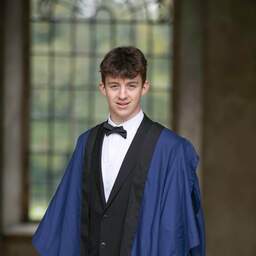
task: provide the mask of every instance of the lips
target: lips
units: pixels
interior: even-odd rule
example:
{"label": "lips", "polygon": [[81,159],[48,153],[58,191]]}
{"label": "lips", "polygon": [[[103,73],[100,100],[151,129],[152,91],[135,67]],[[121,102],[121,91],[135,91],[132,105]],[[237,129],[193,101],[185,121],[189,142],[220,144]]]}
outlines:
{"label": "lips", "polygon": [[116,105],[117,103],[118,107],[122,108],[126,108],[128,106],[129,102],[117,102]]}

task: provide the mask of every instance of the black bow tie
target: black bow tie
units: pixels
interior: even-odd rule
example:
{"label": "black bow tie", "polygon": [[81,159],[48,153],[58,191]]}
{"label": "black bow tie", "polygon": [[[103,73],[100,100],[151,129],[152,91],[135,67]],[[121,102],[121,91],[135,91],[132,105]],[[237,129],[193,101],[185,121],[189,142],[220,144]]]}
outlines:
{"label": "black bow tie", "polygon": [[124,126],[115,126],[115,127],[111,125],[107,122],[105,122],[103,126],[105,130],[106,135],[109,136],[110,134],[117,133],[121,135],[122,137],[126,139],[127,135],[127,131],[122,127]]}

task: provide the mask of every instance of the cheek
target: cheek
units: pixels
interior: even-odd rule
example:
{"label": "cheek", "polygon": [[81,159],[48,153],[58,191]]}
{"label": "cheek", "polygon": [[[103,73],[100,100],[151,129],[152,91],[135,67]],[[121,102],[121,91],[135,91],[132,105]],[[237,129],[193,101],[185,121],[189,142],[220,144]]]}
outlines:
{"label": "cheek", "polygon": [[137,92],[133,95],[133,99],[137,101],[139,101],[141,97],[141,92]]}
{"label": "cheek", "polygon": [[108,91],[107,95],[106,95],[109,102],[112,103],[115,98],[115,94],[113,93],[109,93]]}

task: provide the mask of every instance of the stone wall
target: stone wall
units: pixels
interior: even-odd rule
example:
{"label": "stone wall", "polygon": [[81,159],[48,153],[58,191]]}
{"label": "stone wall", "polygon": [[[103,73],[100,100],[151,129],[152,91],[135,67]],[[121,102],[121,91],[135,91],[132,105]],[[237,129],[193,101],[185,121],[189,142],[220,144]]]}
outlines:
{"label": "stone wall", "polygon": [[175,128],[178,132],[192,140],[199,152],[201,157],[200,173],[206,221],[207,251],[207,256],[226,255],[238,256],[242,255],[251,256],[256,255],[256,169],[255,165],[256,123],[256,2],[247,0],[204,0],[185,0],[176,2],[175,59],[174,57],[175,73],[174,85],[175,89]]}
{"label": "stone wall", "polygon": [[203,187],[207,229],[208,251],[208,256],[223,255],[238,256],[242,255],[251,256],[256,255],[256,176],[255,158],[256,152],[255,148],[256,142],[256,20],[256,1],[226,0],[209,0],[205,2],[204,25],[204,89],[203,148],[203,156],[204,160],[203,171]]}

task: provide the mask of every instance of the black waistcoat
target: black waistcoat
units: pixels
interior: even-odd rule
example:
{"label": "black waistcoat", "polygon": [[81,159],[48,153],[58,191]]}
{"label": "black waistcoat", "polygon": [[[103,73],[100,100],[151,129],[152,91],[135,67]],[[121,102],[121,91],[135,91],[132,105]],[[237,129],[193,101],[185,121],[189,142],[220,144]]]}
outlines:
{"label": "black waistcoat", "polygon": [[158,138],[163,127],[157,123],[153,122],[145,115],[143,120],[137,131],[133,140],[124,159],[113,187],[107,202],[105,201],[101,167],[101,153],[104,134],[103,123],[92,129],[86,148],[85,159],[85,171],[83,177],[81,223],[81,256],[126,256],[130,255],[133,238],[135,233],[138,219],[140,205],[143,194],[145,181],[148,169],[155,145]]}

